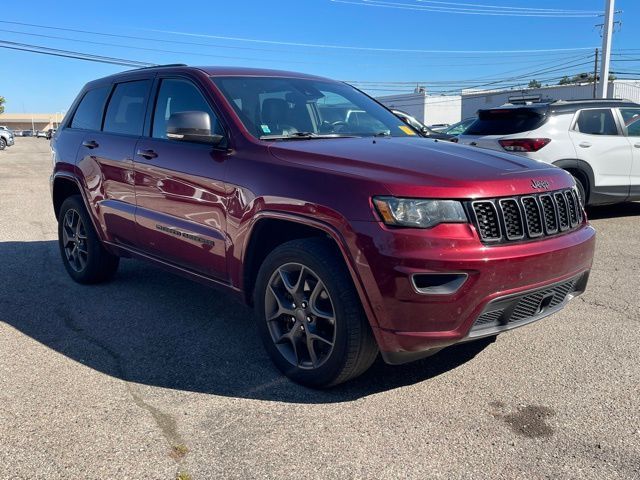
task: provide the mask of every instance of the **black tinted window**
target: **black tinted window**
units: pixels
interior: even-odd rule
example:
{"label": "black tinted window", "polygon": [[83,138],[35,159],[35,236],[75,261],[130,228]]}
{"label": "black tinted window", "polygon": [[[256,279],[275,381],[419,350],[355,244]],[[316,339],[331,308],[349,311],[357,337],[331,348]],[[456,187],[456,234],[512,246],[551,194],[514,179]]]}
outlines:
{"label": "black tinted window", "polygon": [[629,136],[640,136],[640,108],[621,108],[620,111],[622,115]]}
{"label": "black tinted window", "polygon": [[617,127],[616,126],[613,115],[610,109],[595,109],[591,110],[584,110],[580,112],[575,129],[580,132],[583,133],[595,135],[618,135]]}
{"label": "black tinted window", "polygon": [[546,117],[540,113],[531,109],[522,108],[524,109],[507,109],[481,110],[477,120],[463,133],[466,135],[506,135],[526,132],[540,127],[544,122]]}
{"label": "black tinted window", "polygon": [[104,129],[105,132],[135,135],[141,135],[143,130],[144,117],[145,113],[145,102],[148,91],[150,87],[150,81],[137,81],[118,84],[109,102],[105,118]]}
{"label": "black tinted window", "polygon": [[87,129],[92,130],[100,130],[103,113],[104,103],[111,87],[101,87],[87,92],[83,97],[73,117],[71,124],[71,128]]}
{"label": "black tinted window", "polygon": [[166,79],[162,81],[158,95],[153,120],[153,129],[152,136],[156,138],[166,138],[166,125],[171,115],[179,112],[194,111],[201,111],[207,113],[210,118],[211,130],[212,134],[223,134],[223,133],[216,116],[203,96],[196,86],[187,80],[177,79]]}

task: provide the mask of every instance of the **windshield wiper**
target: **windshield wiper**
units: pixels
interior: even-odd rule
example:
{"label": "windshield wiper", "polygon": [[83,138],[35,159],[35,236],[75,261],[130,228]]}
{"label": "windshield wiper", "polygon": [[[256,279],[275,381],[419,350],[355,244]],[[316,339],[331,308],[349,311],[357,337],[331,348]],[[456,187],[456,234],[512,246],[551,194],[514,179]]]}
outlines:
{"label": "windshield wiper", "polygon": [[390,137],[391,135],[391,133],[389,131],[385,130],[386,131],[381,131],[374,134],[373,136],[376,137]]}
{"label": "windshield wiper", "polygon": [[319,139],[342,138],[353,138],[357,136],[353,135],[347,135],[335,133],[327,134],[318,134],[311,132],[294,132],[294,133],[278,135],[264,135],[259,138],[262,140],[296,140]]}

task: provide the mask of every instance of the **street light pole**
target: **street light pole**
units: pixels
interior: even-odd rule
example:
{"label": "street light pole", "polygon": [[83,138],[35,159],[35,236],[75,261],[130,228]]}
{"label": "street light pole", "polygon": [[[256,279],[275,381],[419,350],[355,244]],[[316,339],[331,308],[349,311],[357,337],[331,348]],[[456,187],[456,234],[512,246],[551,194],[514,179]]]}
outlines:
{"label": "street light pole", "polygon": [[608,83],[610,64],[613,27],[615,8],[615,0],[605,0],[605,16],[603,28],[602,62],[600,77],[600,81],[598,87],[598,97],[603,99],[608,97]]}

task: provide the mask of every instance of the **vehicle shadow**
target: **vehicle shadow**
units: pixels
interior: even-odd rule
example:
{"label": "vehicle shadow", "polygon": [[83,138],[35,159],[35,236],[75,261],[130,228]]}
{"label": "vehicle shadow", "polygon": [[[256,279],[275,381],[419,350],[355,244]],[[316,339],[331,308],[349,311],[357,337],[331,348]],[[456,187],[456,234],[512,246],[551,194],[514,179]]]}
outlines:
{"label": "vehicle shadow", "polygon": [[610,205],[596,206],[587,207],[587,215],[590,220],[606,219],[619,217],[640,216],[640,202],[629,202],[627,203],[622,203]]}
{"label": "vehicle shadow", "polygon": [[379,359],[367,373],[352,382],[329,390],[315,391],[292,383],[274,368],[259,342],[250,309],[227,295],[157,269],[141,262],[123,261],[114,282],[94,286],[81,286],[71,281],[62,267],[56,241],[0,242],[0,320],[57,352],[98,371],[127,381],[173,389],[244,398],[303,403],[347,402],[372,394],[428,380],[462,365],[484,349],[491,341],[480,341],[449,348],[430,358],[402,366],[388,366]]}

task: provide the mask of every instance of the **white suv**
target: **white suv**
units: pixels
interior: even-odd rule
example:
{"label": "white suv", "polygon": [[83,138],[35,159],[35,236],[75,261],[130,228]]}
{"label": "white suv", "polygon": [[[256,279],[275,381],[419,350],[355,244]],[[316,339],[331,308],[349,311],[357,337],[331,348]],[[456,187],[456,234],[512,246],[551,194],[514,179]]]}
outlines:
{"label": "white suv", "polygon": [[511,152],[551,164],[567,170],[574,176],[584,204],[593,205],[640,200],[640,105],[627,101],[617,100],[575,100],[527,105],[511,105],[479,111],[478,118],[459,139],[459,143],[488,149]]}

